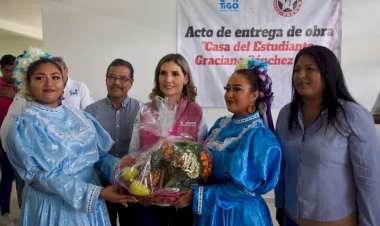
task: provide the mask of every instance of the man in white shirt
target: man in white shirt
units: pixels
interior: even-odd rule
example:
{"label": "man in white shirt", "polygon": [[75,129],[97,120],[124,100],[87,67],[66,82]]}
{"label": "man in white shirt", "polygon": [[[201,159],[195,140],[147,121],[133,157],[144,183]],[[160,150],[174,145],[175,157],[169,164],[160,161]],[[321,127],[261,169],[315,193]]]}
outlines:
{"label": "man in white shirt", "polygon": [[55,62],[60,65],[61,69],[62,69],[64,82],[66,83],[64,91],[64,95],[63,104],[64,104],[76,107],[82,110],[83,110],[90,104],[94,102],[92,98],[89,93],[89,90],[86,84],[82,82],[70,79],[68,76],[68,68],[62,57],[52,57],[51,59]]}

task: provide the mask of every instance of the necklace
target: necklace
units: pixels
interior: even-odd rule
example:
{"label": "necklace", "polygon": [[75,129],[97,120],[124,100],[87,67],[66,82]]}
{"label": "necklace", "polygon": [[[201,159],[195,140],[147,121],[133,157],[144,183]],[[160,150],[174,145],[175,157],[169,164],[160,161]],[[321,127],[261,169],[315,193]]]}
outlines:
{"label": "necklace", "polygon": [[259,114],[257,113],[254,114],[248,117],[242,119],[236,120],[233,121],[234,124],[240,124],[250,121],[259,117]]}

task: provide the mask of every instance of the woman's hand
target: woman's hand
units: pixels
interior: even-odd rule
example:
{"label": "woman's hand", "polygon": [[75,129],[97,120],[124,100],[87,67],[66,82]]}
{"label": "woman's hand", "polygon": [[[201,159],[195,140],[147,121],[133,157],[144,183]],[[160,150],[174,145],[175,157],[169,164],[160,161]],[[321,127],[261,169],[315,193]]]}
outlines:
{"label": "woman's hand", "polygon": [[105,200],[112,202],[121,204],[127,207],[130,202],[136,203],[138,201],[134,196],[121,194],[118,193],[119,187],[116,185],[109,185],[101,190],[99,197]]}
{"label": "woman's hand", "polygon": [[189,190],[191,191],[186,191],[182,193],[180,197],[172,203],[170,204],[176,207],[176,209],[185,208],[183,207],[191,206],[193,201],[193,190]]}

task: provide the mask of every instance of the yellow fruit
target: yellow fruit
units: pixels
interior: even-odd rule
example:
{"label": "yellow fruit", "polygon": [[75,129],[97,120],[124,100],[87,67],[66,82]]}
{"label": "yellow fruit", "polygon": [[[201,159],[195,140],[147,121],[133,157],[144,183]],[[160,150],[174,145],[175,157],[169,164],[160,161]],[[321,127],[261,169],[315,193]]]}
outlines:
{"label": "yellow fruit", "polygon": [[146,196],[150,194],[151,192],[149,188],[145,187],[145,185],[141,182],[136,180],[132,180],[130,187],[130,188],[129,192],[134,195],[139,196]]}
{"label": "yellow fruit", "polygon": [[130,181],[138,175],[139,173],[138,169],[131,167],[127,167],[125,168],[121,171],[120,176],[121,176],[123,180],[128,181]]}

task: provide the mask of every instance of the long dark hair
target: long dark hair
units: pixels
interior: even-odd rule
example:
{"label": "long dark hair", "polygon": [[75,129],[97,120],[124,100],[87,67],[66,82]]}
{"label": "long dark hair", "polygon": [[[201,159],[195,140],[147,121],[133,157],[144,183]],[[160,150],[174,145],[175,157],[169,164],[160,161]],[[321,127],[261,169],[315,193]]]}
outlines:
{"label": "long dark hair", "polygon": [[[323,109],[327,109],[329,122],[336,119],[337,111],[340,108],[344,111],[341,105],[338,100],[340,99],[356,103],[349,91],[348,91],[343,74],[339,61],[333,52],[329,49],[322,46],[315,45],[304,48],[295,56],[294,66],[296,65],[300,57],[304,55],[308,55],[314,58],[319,69],[324,79],[325,83],[325,87],[323,93]],[[295,88],[293,80],[292,81],[293,96],[290,107],[289,125],[289,129],[291,129],[293,124],[296,120],[298,110],[302,101],[302,97]],[[294,71],[293,74],[294,77]]]}

